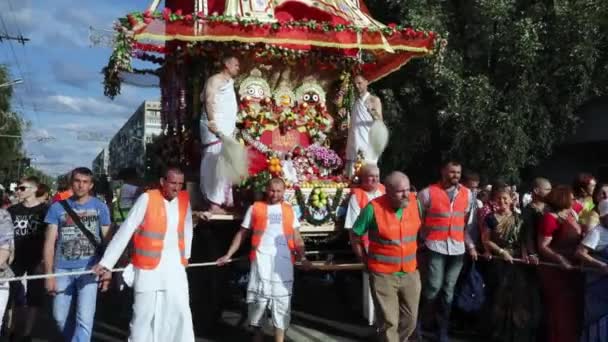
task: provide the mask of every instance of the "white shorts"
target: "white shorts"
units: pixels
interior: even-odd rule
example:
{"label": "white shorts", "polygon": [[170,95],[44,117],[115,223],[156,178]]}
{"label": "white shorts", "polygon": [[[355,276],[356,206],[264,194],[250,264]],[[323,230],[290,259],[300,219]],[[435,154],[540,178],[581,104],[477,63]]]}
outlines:
{"label": "white shorts", "polygon": [[253,300],[252,302],[248,303],[248,309],[249,321],[251,326],[261,328],[263,324],[268,312],[270,312],[273,327],[284,330],[289,326],[291,314],[291,296],[281,296],[283,297],[271,298],[264,298],[260,297]]}

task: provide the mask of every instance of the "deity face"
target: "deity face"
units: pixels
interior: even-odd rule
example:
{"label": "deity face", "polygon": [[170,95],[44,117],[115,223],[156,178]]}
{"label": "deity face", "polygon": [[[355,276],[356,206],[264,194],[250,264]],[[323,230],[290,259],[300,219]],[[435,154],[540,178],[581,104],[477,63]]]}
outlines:
{"label": "deity face", "polygon": [[321,99],[319,95],[315,92],[314,91],[310,91],[306,93],[305,93],[302,98],[303,102],[304,102],[310,105],[315,105],[319,103]]}
{"label": "deity face", "polygon": [[245,96],[249,97],[251,101],[256,102],[261,102],[265,97],[265,92],[262,86],[261,86],[257,84],[250,84],[245,90]]}

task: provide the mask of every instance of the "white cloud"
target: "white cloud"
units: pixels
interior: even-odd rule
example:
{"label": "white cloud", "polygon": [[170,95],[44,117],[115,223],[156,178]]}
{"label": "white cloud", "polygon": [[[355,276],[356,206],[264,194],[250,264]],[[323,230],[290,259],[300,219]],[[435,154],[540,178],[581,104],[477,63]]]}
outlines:
{"label": "white cloud", "polygon": [[97,98],[89,96],[80,97],[76,96],[64,95],[57,94],[48,96],[40,100],[38,104],[40,112],[46,109],[56,112],[62,112],[87,115],[115,115],[126,116],[132,113],[134,109],[114,103],[109,100]]}

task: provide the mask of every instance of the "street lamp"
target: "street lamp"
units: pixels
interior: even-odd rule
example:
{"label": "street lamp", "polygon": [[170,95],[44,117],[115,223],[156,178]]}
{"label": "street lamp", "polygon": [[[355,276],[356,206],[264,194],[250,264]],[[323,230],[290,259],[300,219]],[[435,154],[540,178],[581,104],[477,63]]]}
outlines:
{"label": "street lamp", "polygon": [[21,79],[17,79],[4,83],[0,84],[0,88],[13,86],[14,85],[18,84],[23,83],[23,80]]}

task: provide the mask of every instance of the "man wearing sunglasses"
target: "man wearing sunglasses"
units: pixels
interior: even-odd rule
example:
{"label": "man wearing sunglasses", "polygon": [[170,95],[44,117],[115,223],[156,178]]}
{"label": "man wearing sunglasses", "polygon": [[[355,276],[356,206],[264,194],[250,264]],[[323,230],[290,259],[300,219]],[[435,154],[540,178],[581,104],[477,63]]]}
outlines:
{"label": "man wearing sunglasses", "polygon": [[[16,189],[16,195],[19,203],[8,208],[13,222],[14,230],[15,257],[12,268],[16,276],[42,274],[42,253],[44,241],[44,220],[47,210],[46,204],[40,202],[36,195],[40,183],[37,177],[24,177]],[[13,328],[13,334],[20,340],[29,341],[38,310],[42,306],[45,295],[43,280],[32,280],[27,282],[27,292],[21,282],[11,282],[10,284],[13,307],[15,311],[14,323],[18,322],[22,329]]]}

